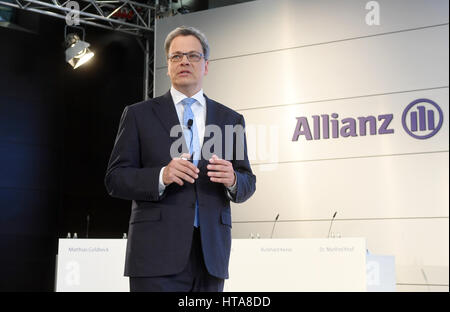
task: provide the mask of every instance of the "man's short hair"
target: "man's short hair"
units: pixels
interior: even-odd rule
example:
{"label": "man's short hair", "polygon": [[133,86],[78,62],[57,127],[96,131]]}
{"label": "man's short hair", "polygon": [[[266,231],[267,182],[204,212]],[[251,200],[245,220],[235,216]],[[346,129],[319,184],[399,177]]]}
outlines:
{"label": "man's short hair", "polygon": [[183,26],[179,27],[178,27],[172,31],[168,34],[165,40],[164,46],[165,46],[166,57],[168,57],[169,49],[172,41],[175,37],[182,36],[187,36],[191,35],[196,37],[200,42],[202,46],[204,58],[207,60],[209,59],[210,49],[206,36],[201,32],[197,29],[193,27]]}

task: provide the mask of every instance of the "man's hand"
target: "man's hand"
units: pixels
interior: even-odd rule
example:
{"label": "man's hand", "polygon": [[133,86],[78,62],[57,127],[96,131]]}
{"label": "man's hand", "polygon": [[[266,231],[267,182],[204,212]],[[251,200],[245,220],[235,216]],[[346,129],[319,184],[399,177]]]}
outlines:
{"label": "man's hand", "polygon": [[199,169],[191,162],[187,160],[191,156],[188,154],[182,154],[180,158],[173,158],[168,165],[164,168],[163,175],[163,182],[166,186],[174,182],[181,186],[184,184],[183,180],[190,183],[194,183],[198,177]]}
{"label": "man's hand", "polygon": [[219,158],[214,154],[209,161],[209,165],[207,166],[208,172],[207,174],[212,182],[221,183],[227,187],[231,187],[235,184],[236,178],[234,170],[231,162]]}

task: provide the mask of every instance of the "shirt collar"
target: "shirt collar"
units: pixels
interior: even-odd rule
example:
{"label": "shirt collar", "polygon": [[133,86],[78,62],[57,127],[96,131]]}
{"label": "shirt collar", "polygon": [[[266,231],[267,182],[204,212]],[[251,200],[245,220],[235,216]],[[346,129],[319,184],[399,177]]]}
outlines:
{"label": "shirt collar", "polygon": [[[187,96],[173,87],[172,85],[170,91],[170,92],[175,105],[181,104],[181,101],[188,97]],[[192,98],[196,99],[202,106],[205,106],[206,105],[206,101],[203,93],[203,89],[199,89],[201,90],[191,97]]]}

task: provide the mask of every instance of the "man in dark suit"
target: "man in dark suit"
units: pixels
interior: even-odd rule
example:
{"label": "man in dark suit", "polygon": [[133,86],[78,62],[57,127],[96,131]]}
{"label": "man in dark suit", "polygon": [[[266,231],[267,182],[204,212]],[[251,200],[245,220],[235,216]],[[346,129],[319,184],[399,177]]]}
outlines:
{"label": "man in dark suit", "polygon": [[[114,197],[132,200],[132,206],[126,256],[125,275],[130,277],[130,291],[223,291],[224,279],[228,278],[228,267],[231,244],[231,219],[230,200],[237,203],[244,202],[255,192],[256,178],[253,174],[248,160],[245,133],[238,131],[245,128],[244,116],[210,99],[202,91],[203,78],[208,72],[209,47],[205,36],[195,28],[182,26],[176,29],[167,36],[165,46],[168,63],[168,72],[172,85],[171,90],[162,96],[126,107],[122,115],[117,136],[107,169],[105,184],[109,194]],[[227,135],[231,126],[233,130],[231,137]],[[212,131],[214,138],[209,138]],[[213,139],[213,144],[206,144]]]}

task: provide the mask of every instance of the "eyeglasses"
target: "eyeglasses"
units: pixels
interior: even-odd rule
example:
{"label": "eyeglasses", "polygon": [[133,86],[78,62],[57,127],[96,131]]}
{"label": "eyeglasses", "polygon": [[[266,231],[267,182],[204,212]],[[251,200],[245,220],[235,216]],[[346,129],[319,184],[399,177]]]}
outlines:
{"label": "eyeglasses", "polygon": [[168,55],[168,59],[172,62],[181,62],[185,54],[189,62],[199,62],[204,56],[204,55],[198,52],[188,52],[184,53],[176,53]]}

